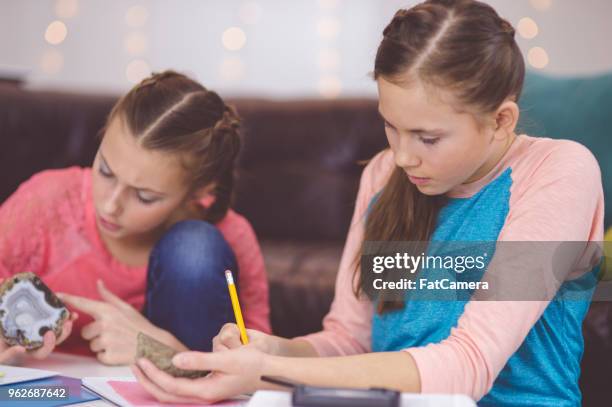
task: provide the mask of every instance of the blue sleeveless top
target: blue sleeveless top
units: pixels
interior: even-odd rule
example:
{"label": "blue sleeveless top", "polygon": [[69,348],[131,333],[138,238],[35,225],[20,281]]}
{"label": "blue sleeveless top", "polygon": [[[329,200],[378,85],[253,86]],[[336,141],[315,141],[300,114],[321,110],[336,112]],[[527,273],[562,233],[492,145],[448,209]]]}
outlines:
{"label": "blue sleeveless top", "polygon": [[[580,290],[581,298],[576,298],[572,285],[584,284],[584,280],[596,278],[597,269],[575,280],[564,283],[541,317],[532,328],[521,346],[511,357],[496,379],[491,390],[477,403],[482,406],[572,406],[581,404],[581,394],[578,384],[580,372],[580,361],[583,353],[582,322],[589,307],[593,289]],[[460,300],[448,301],[438,300],[407,301],[403,309],[374,315],[372,323],[372,351],[395,351],[440,342],[447,338],[463,312],[467,301]],[[510,190],[512,183],[512,169],[508,168],[474,195],[468,198],[451,198],[448,204],[441,210],[435,230],[431,242],[467,241],[496,242],[509,212]],[[370,201],[370,207],[378,195]]]}

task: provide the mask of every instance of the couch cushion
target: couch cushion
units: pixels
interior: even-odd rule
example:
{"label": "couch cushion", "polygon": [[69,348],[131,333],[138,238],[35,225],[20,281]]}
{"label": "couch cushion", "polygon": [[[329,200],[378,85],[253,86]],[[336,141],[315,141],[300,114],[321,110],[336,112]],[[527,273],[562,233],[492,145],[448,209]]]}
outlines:
{"label": "couch cushion", "polygon": [[262,248],[268,274],[270,290],[271,323],[275,334],[286,337],[292,337],[318,331],[322,328],[322,320],[329,310],[334,293],[335,279],[343,246],[338,243],[316,243],[263,241]]}
{"label": "couch cushion", "polygon": [[585,339],[584,353],[581,364],[582,370],[580,380],[580,386],[583,393],[583,405],[588,406],[599,406],[610,405],[610,385],[609,372],[612,365],[612,307],[610,302],[593,302],[585,319],[583,325],[583,335]]}
{"label": "couch cushion", "polygon": [[520,102],[521,114],[519,129],[527,134],[575,140],[588,147],[597,159],[601,168],[605,197],[605,227],[612,226],[612,74],[591,77],[571,78],[557,78],[544,76],[530,72],[527,76],[523,95]]}
{"label": "couch cushion", "polygon": [[62,92],[28,91],[15,86],[0,85],[0,173],[2,177],[0,184],[0,204],[24,181],[34,174],[45,169],[66,167],[76,165],[91,166],[99,142],[97,134],[104,124],[108,113],[116,100],[114,96],[80,94]]}
{"label": "couch cushion", "polygon": [[377,114],[377,101],[370,99],[359,99],[328,101],[286,101],[280,102],[242,99],[234,101],[238,111],[243,118],[244,147],[240,162],[240,180],[238,184],[235,207],[251,221],[256,231],[267,239],[314,240],[344,240],[352,213],[359,180],[363,168],[358,161],[371,158],[387,144],[382,123]]}

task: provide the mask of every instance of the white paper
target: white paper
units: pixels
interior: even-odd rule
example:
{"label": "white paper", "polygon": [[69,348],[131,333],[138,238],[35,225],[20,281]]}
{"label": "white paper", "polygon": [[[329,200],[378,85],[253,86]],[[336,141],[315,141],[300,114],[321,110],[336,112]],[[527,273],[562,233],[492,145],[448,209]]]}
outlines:
{"label": "white paper", "polygon": [[[468,397],[463,395],[426,395],[405,393],[401,395],[401,407],[476,407],[475,402]],[[253,396],[248,404],[248,407],[291,407],[291,393],[278,391],[257,391]]]}
{"label": "white paper", "polygon": [[0,385],[12,384],[27,381],[41,379],[58,375],[59,373],[52,371],[19,367],[7,365],[0,365],[0,372],[4,376],[0,378]]}
{"label": "white paper", "polygon": [[86,377],[82,379],[82,385],[95,393],[102,398],[120,406],[129,406],[130,404],[116,392],[108,382],[111,381],[135,381],[134,377]]}
{"label": "white paper", "polygon": [[251,398],[247,406],[248,407],[284,407],[291,406],[291,393],[287,392],[275,391],[261,390],[256,392]]}

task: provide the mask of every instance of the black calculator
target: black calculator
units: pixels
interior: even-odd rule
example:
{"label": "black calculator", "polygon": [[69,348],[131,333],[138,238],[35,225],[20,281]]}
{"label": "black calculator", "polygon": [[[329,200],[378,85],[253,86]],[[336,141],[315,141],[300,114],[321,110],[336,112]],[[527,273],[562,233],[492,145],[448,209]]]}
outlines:
{"label": "black calculator", "polygon": [[399,407],[400,399],[400,393],[394,390],[371,388],[373,389],[354,389],[342,388],[322,387],[298,385],[293,389],[292,400],[293,407]]}

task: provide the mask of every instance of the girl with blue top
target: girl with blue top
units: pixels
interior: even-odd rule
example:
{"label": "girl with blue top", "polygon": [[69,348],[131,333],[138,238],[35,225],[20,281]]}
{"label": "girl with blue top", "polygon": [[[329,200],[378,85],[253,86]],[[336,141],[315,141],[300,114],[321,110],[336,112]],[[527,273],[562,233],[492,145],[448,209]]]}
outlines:
{"label": "girl with blue top", "polygon": [[[228,323],[214,340],[213,353],[187,352],[174,357],[176,367],[215,371],[207,377],[195,380],[172,378],[141,359],[133,369],[143,387],[162,401],[216,400],[266,387],[260,376],[277,376],[312,385],[347,387],[387,387],[407,392],[467,394],[482,405],[579,405],[581,398],[578,382],[583,344],[580,326],[587,311],[597,269],[586,242],[600,242],[603,237],[603,194],[599,166],[590,151],[575,142],[516,134],[525,65],[511,25],[486,4],[471,0],[431,0],[397,12],[385,30],[375,60],[374,76],[378,87],[380,112],[390,147],[373,158],[364,171],[336,283],[335,298],[321,332],[290,340],[249,330],[250,345],[242,346],[236,326]],[[476,292],[471,299],[411,301],[410,296],[389,302],[369,295],[375,275],[359,265],[369,242],[399,242],[492,242],[495,248],[482,279],[516,289],[509,295],[498,287],[497,301],[480,301]],[[530,258],[523,242],[581,242],[565,251],[553,244]],[[505,243],[513,241],[518,252],[500,249]],[[421,269],[417,278],[432,278],[429,270]]]}

